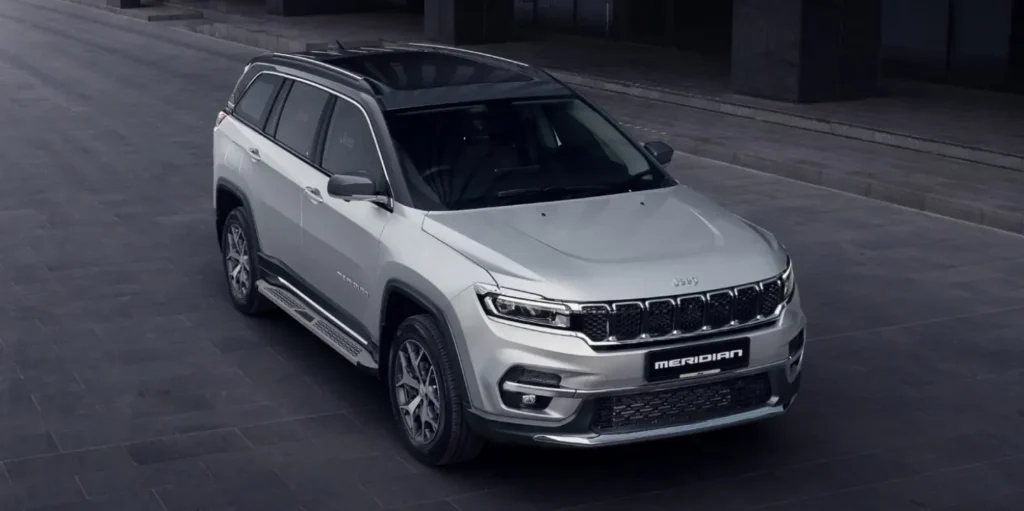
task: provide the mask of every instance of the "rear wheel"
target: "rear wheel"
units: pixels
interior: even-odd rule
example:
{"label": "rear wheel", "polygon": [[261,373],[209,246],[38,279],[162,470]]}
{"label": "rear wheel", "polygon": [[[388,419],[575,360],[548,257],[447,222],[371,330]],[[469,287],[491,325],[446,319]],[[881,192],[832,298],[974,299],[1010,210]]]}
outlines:
{"label": "rear wheel", "polygon": [[255,289],[258,276],[256,269],[256,255],[259,251],[252,226],[245,209],[240,206],[229,213],[222,228],[221,243],[225,275],[229,293],[233,304],[237,310],[248,315],[262,314],[273,309],[273,304]]}
{"label": "rear wheel", "polygon": [[417,315],[406,319],[398,326],[389,355],[389,394],[394,418],[406,447],[418,459],[424,463],[435,466],[449,465],[470,460],[478,455],[484,442],[469,429],[461,394],[455,382],[459,368],[453,353],[449,353],[435,321],[429,315]]}

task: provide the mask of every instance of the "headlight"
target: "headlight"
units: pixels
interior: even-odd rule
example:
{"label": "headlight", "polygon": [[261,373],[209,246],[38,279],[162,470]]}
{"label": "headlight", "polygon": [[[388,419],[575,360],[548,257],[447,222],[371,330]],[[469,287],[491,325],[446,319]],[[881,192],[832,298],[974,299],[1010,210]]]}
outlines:
{"label": "headlight", "polygon": [[570,318],[571,310],[567,305],[548,301],[507,296],[498,292],[487,292],[479,294],[485,311],[490,316],[511,321],[531,324],[553,328],[566,329],[570,327]]}
{"label": "headlight", "polygon": [[795,278],[793,268],[792,261],[788,259],[787,267],[782,275],[782,279],[784,288],[784,298],[787,302],[791,298],[795,290]]}

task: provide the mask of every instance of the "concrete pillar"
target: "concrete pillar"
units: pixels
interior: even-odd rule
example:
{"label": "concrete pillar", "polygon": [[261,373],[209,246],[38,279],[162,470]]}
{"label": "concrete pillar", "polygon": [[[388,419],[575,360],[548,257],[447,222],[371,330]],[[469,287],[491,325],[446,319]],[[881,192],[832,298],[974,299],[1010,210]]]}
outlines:
{"label": "concrete pillar", "polygon": [[948,70],[951,0],[883,0],[882,61],[882,71],[884,76],[931,81],[941,81],[947,78]]}
{"label": "concrete pillar", "polygon": [[512,38],[514,25],[514,7],[513,0],[424,0],[424,28],[427,38],[446,44],[457,45],[505,42]]}
{"label": "concrete pillar", "polygon": [[1001,89],[1009,85],[1013,59],[1013,23],[1014,11],[1020,9],[1014,5],[1022,3],[1012,0],[953,0],[951,39],[951,46],[949,55],[950,71],[950,81],[956,84],[974,87]]}
{"label": "concrete pillar", "polygon": [[130,8],[137,8],[141,7],[141,0],[106,0],[106,5],[110,7],[123,9]]}
{"label": "concrete pillar", "polygon": [[405,6],[406,10],[413,13],[422,14],[424,11],[424,0],[405,0]]}
{"label": "concrete pillar", "polygon": [[1012,90],[1016,92],[1024,94],[1024,0],[1016,0],[1013,7],[1011,22],[1012,28],[1010,42],[1010,74]]}
{"label": "concrete pillar", "polygon": [[880,78],[881,17],[881,0],[734,0],[731,59],[733,91],[741,94],[792,102],[810,102],[848,100],[870,97],[877,92]]}
{"label": "concrete pillar", "polygon": [[371,10],[378,6],[376,0],[265,0],[266,11],[268,14],[288,17],[327,14],[336,14],[350,12],[357,12]]}

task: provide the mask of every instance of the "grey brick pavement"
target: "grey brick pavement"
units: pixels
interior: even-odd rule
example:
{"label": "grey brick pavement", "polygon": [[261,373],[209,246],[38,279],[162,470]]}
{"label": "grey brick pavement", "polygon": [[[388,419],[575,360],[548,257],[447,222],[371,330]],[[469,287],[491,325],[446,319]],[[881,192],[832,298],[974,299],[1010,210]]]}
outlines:
{"label": "grey brick pavement", "polygon": [[425,469],[406,457],[395,440],[379,388],[288,319],[246,320],[232,311],[224,294],[210,213],[210,128],[250,49],[57,2],[2,0],[0,4],[0,145],[4,163],[0,170],[0,411],[0,510],[350,510],[411,509],[435,511],[672,510],[1019,509],[1024,478],[1024,344],[1024,239],[699,159],[680,157],[675,169],[682,179],[778,234],[793,254],[811,322],[805,390],[790,415],[772,422],[659,444],[590,452],[493,448],[474,466],[445,471]]}

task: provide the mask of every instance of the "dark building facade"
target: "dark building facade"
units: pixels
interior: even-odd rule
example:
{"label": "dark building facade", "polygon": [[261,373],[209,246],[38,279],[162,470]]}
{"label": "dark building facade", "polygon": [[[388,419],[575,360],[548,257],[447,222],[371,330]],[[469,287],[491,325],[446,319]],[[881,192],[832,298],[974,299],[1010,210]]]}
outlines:
{"label": "dark building facade", "polygon": [[733,88],[739,93],[794,102],[827,101],[859,98],[876,94],[881,75],[1024,93],[1024,0],[265,0],[270,13],[293,15],[363,10],[386,4],[401,4],[423,14],[426,37],[450,44],[468,44],[507,41],[520,34],[538,29],[678,48],[730,60]]}

